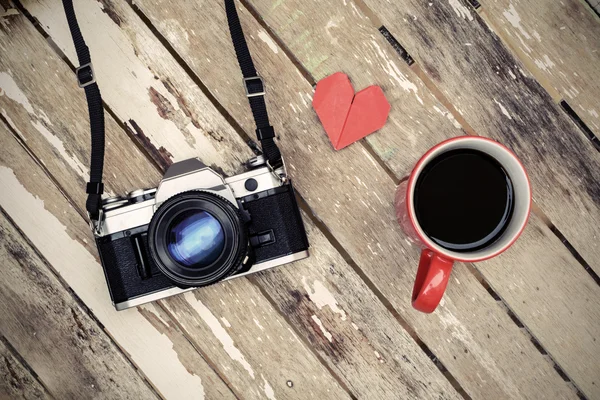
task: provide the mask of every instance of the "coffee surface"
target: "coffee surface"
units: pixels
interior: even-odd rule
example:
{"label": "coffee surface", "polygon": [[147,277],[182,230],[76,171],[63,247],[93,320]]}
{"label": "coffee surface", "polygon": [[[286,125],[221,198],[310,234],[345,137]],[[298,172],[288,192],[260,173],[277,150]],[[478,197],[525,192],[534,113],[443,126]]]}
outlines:
{"label": "coffee surface", "polygon": [[459,149],[444,153],[429,162],[420,175],[417,181],[414,194],[414,203],[417,220],[427,236],[439,245],[450,250],[462,252],[474,251],[487,247],[499,238],[506,228],[512,215],[514,199],[512,183],[508,175],[498,161],[481,151],[468,149]]}

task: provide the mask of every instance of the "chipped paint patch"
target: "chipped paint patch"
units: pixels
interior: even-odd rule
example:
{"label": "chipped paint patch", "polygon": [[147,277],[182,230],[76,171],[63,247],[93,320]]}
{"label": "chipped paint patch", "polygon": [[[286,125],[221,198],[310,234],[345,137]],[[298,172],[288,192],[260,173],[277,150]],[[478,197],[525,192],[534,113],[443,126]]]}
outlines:
{"label": "chipped paint patch", "polygon": [[[54,266],[67,283],[90,309],[117,343],[125,349],[137,366],[166,398],[204,398],[204,388],[199,376],[190,374],[180,362],[170,339],[161,334],[134,308],[117,313],[107,300],[108,295],[102,268],[96,259],[82,243],[72,237],[65,226],[46,207],[43,200],[27,191],[10,167],[0,166],[0,183],[4,189],[0,193],[0,204],[43,256]],[[160,364],[156,363],[157,358],[161,360]],[[133,328],[137,335],[131,334]]]}
{"label": "chipped paint patch", "polygon": [[385,72],[387,72],[398,84],[401,87],[408,92],[413,92],[420,104],[424,104],[422,99],[418,95],[418,90],[417,86],[404,75],[400,70],[394,60],[390,59],[376,41],[372,41],[371,43],[383,61],[381,64]]}
{"label": "chipped paint patch", "polygon": [[17,84],[12,77],[12,76],[5,72],[0,72],[0,96],[6,96],[10,99],[22,105],[28,113],[35,115],[33,107],[26,96],[24,92],[19,88]]}
{"label": "chipped paint patch", "polygon": [[330,291],[319,281],[315,280],[313,284],[313,288],[312,290],[306,280],[306,277],[303,277],[302,280],[303,285],[310,298],[317,306],[321,310],[324,306],[329,306],[332,311],[340,315],[341,320],[345,321],[347,317],[346,312],[338,306],[338,304],[336,300]]}
{"label": "chipped paint patch", "polygon": [[508,112],[506,108],[499,102],[495,99],[492,100],[499,106],[499,107],[502,113],[506,116],[511,120],[513,119],[509,113]]}
{"label": "chipped paint patch", "polygon": [[330,343],[333,342],[333,338],[331,333],[325,329],[325,328],[321,321],[316,315],[312,315],[312,317],[311,317],[313,320],[319,327],[324,336],[327,338]]}
{"label": "chipped paint patch", "polygon": [[473,21],[473,17],[471,14],[469,9],[465,6],[458,0],[449,0],[449,3],[458,17],[460,17],[464,19],[468,19],[469,21]]}
{"label": "chipped paint patch", "polygon": [[[504,11],[503,14],[506,19],[520,34],[516,34],[524,48],[530,54],[532,50],[527,45],[523,39],[523,37],[528,40],[532,39],[531,35],[521,26],[521,19],[516,10],[514,5],[510,4],[509,8]],[[509,32],[506,28],[505,31],[510,35],[510,30]]]}
{"label": "chipped paint patch", "polygon": [[516,10],[513,4],[510,4],[509,8],[504,11],[503,14],[507,21],[523,35],[527,39],[531,39],[531,35],[521,26],[521,19]]}
{"label": "chipped paint patch", "polygon": [[82,163],[74,156],[68,153],[64,146],[63,142],[56,136],[49,131],[43,124],[37,121],[31,123],[36,129],[58,152],[61,156],[77,174],[85,180],[88,174],[88,168]]}
{"label": "chipped paint patch", "polygon": [[193,292],[185,292],[184,297],[210,329],[215,337],[219,340],[223,347],[223,348],[232,360],[237,361],[247,372],[254,380],[255,376],[254,371],[241,352],[235,345],[233,340],[217,319],[207,307],[199,300],[195,296]]}
{"label": "chipped paint patch", "polygon": [[0,72],[0,96],[5,96],[18,103],[30,114],[42,120],[49,126],[52,126],[51,122],[43,110],[39,110],[36,112],[24,92],[21,90],[12,76],[5,72]]}
{"label": "chipped paint patch", "polygon": [[221,320],[226,327],[231,328],[231,324],[229,322],[225,317],[221,317]]}
{"label": "chipped paint patch", "polygon": [[549,55],[544,55],[542,60],[538,59],[535,59],[534,61],[536,65],[537,66],[541,69],[545,71],[548,71],[550,67],[551,68],[555,66],[555,63],[547,56]]}
{"label": "chipped paint patch", "polygon": [[267,32],[261,29],[258,34],[258,37],[274,52],[272,53],[278,54],[279,50],[277,45],[274,41],[267,33]]}
{"label": "chipped paint patch", "polygon": [[273,388],[271,386],[261,373],[261,376],[263,380],[264,385],[263,386],[263,390],[265,394],[267,399],[272,400],[276,400],[276,399]]}

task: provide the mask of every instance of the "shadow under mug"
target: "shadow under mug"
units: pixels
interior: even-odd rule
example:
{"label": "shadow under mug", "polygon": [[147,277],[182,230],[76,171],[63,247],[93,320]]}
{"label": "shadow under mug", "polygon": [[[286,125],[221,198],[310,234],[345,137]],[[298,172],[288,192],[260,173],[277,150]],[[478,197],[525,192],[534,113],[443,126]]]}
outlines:
{"label": "shadow under mug", "polygon": [[[496,256],[511,246],[521,234],[527,222],[531,206],[531,188],[527,174],[522,164],[513,152],[498,142],[486,138],[473,136],[463,136],[447,140],[433,147],[419,160],[408,178],[398,186],[395,198],[396,217],[403,230],[411,240],[423,247],[412,295],[412,304],[415,309],[429,314],[434,311],[443,297],[454,261],[469,262],[479,262]],[[437,244],[426,235],[416,216],[414,201],[417,180],[429,162],[446,152],[459,149],[479,150],[497,160],[507,173],[513,185],[514,203],[512,216],[503,234],[495,241],[482,249],[466,252],[458,252],[447,249]]]}

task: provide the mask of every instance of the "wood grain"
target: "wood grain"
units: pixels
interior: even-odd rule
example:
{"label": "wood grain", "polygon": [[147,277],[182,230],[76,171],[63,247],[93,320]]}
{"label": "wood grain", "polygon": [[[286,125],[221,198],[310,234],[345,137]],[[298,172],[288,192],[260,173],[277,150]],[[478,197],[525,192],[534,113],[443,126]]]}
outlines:
{"label": "wood grain", "polygon": [[53,275],[45,264],[5,217],[0,215],[0,261],[4,267],[0,290],[3,306],[0,310],[1,332],[35,371],[54,397],[66,399],[89,398],[111,398],[118,399],[157,398],[156,394],[152,391],[98,325],[91,319]]}
{"label": "wood grain", "polygon": [[[274,51],[271,43],[255,40],[251,44],[254,55],[269,83],[269,99],[273,116],[277,123],[292,173],[301,165],[303,173],[294,175],[301,192],[359,264],[370,268],[371,275],[385,288],[384,294],[404,313],[410,313],[408,295],[413,275],[401,267],[415,265],[416,250],[405,243],[403,235],[398,232],[390,203],[377,200],[391,197],[393,184],[382,170],[377,168],[367,154],[356,148],[337,154],[327,151],[329,145],[319,133],[321,129],[313,117],[306,117],[311,94],[310,84],[297,80],[299,76],[285,55]],[[548,384],[539,385],[539,390],[546,391],[550,397],[561,393],[565,398],[571,395],[570,390],[528,340],[510,321],[507,315],[465,269],[459,270],[461,281],[473,286],[475,298],[483,305],[476,314],[466,307],[461,311],[453,306],[448,308],[452,316],[447,318],[458,330],[477,325],[477,331],[461,337],[457,334],[451,347],[447,345],[447,332],[439,321],[423,318],[422,334],[428,338],[436,353],[446,352],[448,359],[464,354],[460,372],[473,390],[489,395],[510,393],[518,397],[519,390],[530,391],[531,377],[525,377],[515,367],[531,363],[537,365],[531,369],[551,377]],[[200,77],[211,76],[204,82],[215,96],[248,132],[252,132],[252,124],[242,92],[231,83],[232,77],[239,73],[233,56],[224,22],[222,10],[204,7],[200,13],[198,5],[184,3],[180,8],[166,9],[159,4],[137,3],[158,28],[170,38],[176,49]],[[501,341],[517,343],[528,352],[504,347],[490,349],[486,331],[481,327],[505,337]],[[261,30],[245,13],[247,32],[255,38],[260,37]],[[362,206],[361,200],[370,211],[366,214],[369,224],[352,210]],[[373,208],[378,215],[390,215],[383,220],[369,217]],[[202,42],[185,39],[193,31],[196,36],[204,38]],[[465,347],[474,349],[476,356],[463,353]],[[220,66],[218,76],[211,65],[216,61]],[[505,322],[507,326],[499,330],[497,321]],[[370,185],[367,190],[356,190],[363,187],[360,182]],[[513,367],[496,367],[498,361]],[[356,231],[364,232],[364,237],[355,236]],[[451,296],[464,296],[459,290]],[[339,166],[346,166],[347,173],[342,172]],[[177,149],[168,150],[177,157]],[[337,193],[346,194],[342,199]]]}
{"label": "wood grain", "polygon": [[[329,388],[306,387],[303,378],[312,381],[317,378],[294,373],[300,362],[288,362],[284,357],[299,358],[297,353],[281,354],[273,351],[273,346],[289,347],[299,341],[306,340],[356,397],[386,399],[399,398],[461,398],[393,317],[314,225],[309,223],[307,227],[311,244],[311,258],[285,267],[262,273],[251,279],[259,288],[242,279],[196,291],[185,296],[195,307],[191,310],[186,307],[181,296],[167,300],[167,307],[195,341],[203,341],[211,332],[219,334],[223,346],[228,351],[238,351],[231,348],[230,334],[242,329],[244,335],[236,334],[235,346],[251,357],[260,357],[253,362],[248,356],[236,361],[242,363],[249,362],[245,372],[251,376],[260,374],[253,366],[274,362],[281,366],[281,379],[271,383],[275,393],[284,393],[286,398],[315,398],[320,395],[330,397]],[[269,316],[270,304],[266,303],[260,292],[265,293],[285,317],[291,320],[294,330],[289,329],[283,319],[276,320]],[[227,307],[232,300],[246,307],[244,314],[234,315]],[[254,356],[243,349],[253,345],[258,350]],[[286,379],[290,374],[302,377],[298,383],[294,378]],[[208,356],[222,361],[228,359],[218,354],[214,357]],[[199,319],[207,323],[207,327],[200,326]],[[288,381],[292,381],[294,390],[289,389]],[[235,378],[243,380],[244,374]]]}
{"label": "wood grain", "polygon": [[[56,188],[44,173],[10,135],[2,124],[2,147],[0,151],[0,181],[4,189],[0,195],[0,206],[9,216],[90,310],[108,333],[165,398],[195,397],[216,398],[234,398],[227,387],[177,329],[175,324],[166,317],[161,318],[165,324],[175,327],[169,331],[156,329],[156,325],[144,317],[135,309],[120,312],[116,312],[110,303],[103,272],[97,258],[96,251],[89,226]],[[54,341],[64,340],[64,334],[55,334]],[[54,312],[64,312],[63,308]]]}
{"label": "wood grain", "polygon": [[[56,238],[61,244],[56,247],[42,236],[37,237],[44,244],[36,243],[37,247],[53,253],[45,255],[65,277],[69,284],[101,321],[110,334],[165,397],[194,396],[204,393],[208,397],[231,397],[231,392],[189,343],[173,322],[166,318],[166,329],[156,324],[148,313],[145,318],[134,310],[118,313],[112,308],[92,236],[87,225],[56,189],[46,187],[51,182],[42,180],[43,173],[32,182],[28,170],[33,162],[8,134],[1,139],[5,151],[14,150],[14,158],[5,158],[5,165],[21,175],[25,186],[41,198],[46,196],[56,202],[53,214],[42,208],[41,212],[50,218],[47,234],[53,237],[52,228],[66,234]],[[15,42],[20,46],[21,52],[9,52],[0,61],[0,71],[4,73],[0,82],[4,96],[0,96],[0,110],[11,127],[44,164],[46,168],[57,171],[53,177],[75,202],[80,213],[85,201],[85,194],[81,187],[88,177],[79,175],[78,165],[87,166],[89,150],[89,131],[85,98],[73,82],[74,76],[24,17],[18,16],[0,32],[0,44],[7,48]],[[105,177],[120,177],[106,180],[107,190],[122,193],[140,187],[151,187],[157,184],[160,174],[136,148],[111,117],[107,115],[107,155],[105,165]],[[57,249],[70,244],[77,244],[69,249],[73,262],[67,265]],[[81,275],[75,260],[91,267],[90,275]],[[36,227],[39,223],[32,220],[29,228],[38,231]],[[17,220],[18,211],[10,210],[11,217]],[[169,374],[164,373],[164,365],[169,365]],[[19,205],[16,209],[31,213]],[[56,209],[66,210],[61,215]],[[56,79],[45,79],[52,75]],[[13,179],[10,173],[6,179]]]}
{"label": "wood grain", "polygon": [[38,400],[39,399],[51,399],[51,396],[44,387],[31,372],[19,359],[18,355],[14,353],[12,349],[7,346],[4,338],[0,338],[0,399],[6,400],[13,399]]}
{"label": "wood grain", "polygon": [[[192,342],[226,379],[241,396],[261,398],[272,393],[276,396],[302,397],[311,392],[320,397],[339,398],[345,396],[325,370],[312,367],[312,359],[285,321],[274,312],[259,290],[250,285],[243,279],[222,287],[217,286],[189,295],[164,302],[170,314],[176,316],[177,321]],[[357,333],[348,321],[343,330],[334,326],[327,332],[336,335],[338,351],[344,351],[344,357],[326,358],[327,362],[355,392],[367,396],[384,393],[393,397],[400,393],[417,393],[424,398],[442,393],[447,398],[456,397],[454,390],[408,334],[390,334],[386,337],[376,331],[367,335]],[[374,303],[370,309],[378,311],[378,318],[372,318],[370,323],[381,328],[397,326],[395,321],[356,274],[350,274],[347,285],[360,293],[363,299],[370,298]],[[299,276],[294,289],[303,288],[301,277],[316,282],[327,282],[328,276],[312,260],[306,260],[298,270]],[[392,369],[386,364],[374,362],[375,354],[355,345],[363,337],[378,344],[379,353],[391,360],[407,359]],[[306,339],[323,346],[322,342],[326,337],[311,316],[299,327]],[[144,306],[139,310],[162,332],[161,318],[146,314],[161,312],[153,306]],[[334,248],[326,246],[326,239],[315,232],[316,241],[323,243],[315,248],[335,254]],[[348,312],[362,312],[362,302],[348,300]],[[263,359],[266,355],[279,361],[276,365]],[[291,337],[292,341],[282,346],[281,339]],[[229,297],[237,299],[224,304],[220,301]],[[290,288],[283,286],[278,289],[285,294]],[[363,380],[366,373],[372,378],[368,381]],[[317,319],[321,314],[316,311],[312,314]],[[61,174],[60,170],[52,170],[53,174]],[[294,390],[290,389],[288,382],[292,382]],[[250,297],[252,302],[242,301]],[[403,349],[401,355],[395,349]],[[257,318],[248,319],[256,313]],[[327,252],[320,257],[326,258]]]}
{"label": "wood grain", "polygon": [[598,71],[600,64],[600,22],[597,15],[583,2],[578,0],[548,1],[537,1],[501,0],[497,1],[481,0],[482,16],[502,39],[516,54],[528,69],[556,100],[565,99],[594,133],[600,137],[600,110],[598,94],[600,90]]}
{"label": "wood grain", "polygon": [[[317,5],[291,1],[281,2],[275,7],[264,1],[251,1],[257,12],[309,72],[314,73],[317,80],[338,70],[345,70],[361,88],[371,83],[382,85],[393,100],[389,124],[380,131],[366,139],[399,179],[409,171],[414,161],[410,157],[419,157],[420,153],[387,149],[381,145],[392,145],[399,149],[414,149],[422,142],[428,143],[421,135],[399,135],[394,119],[419,116],[418,124],[402,121],[404,129],[410,130],[430,124],[427,112],[419,110],[420,107],[436,110],[435,116],[448,112],[443,106],[430,102],[421,88],[418,95],[425,100],[422,106],[415,100],[412,92],[400,99],[397,94],[403,88],[388,71],[397,70],[410,81],[416,80],[414,73],[392,53],[369,20],[360,10],[323,3]],[[587,379],[589,372],[599,370],[595,360],[600,356],[600,345],[595,332],[600,332],[600,310],[589,305],[600,301],[600,289],[545,224],[533,215],[529,228],[509,252],[503,256],[481,264],[479,270],[484,277],[570,377],[579,381]],[[454,136],[453,121],[447,120],[445,124],[438,120],[436,126],[427,128],[425,136],[436,143]],[[311,71],[311,58],[326,60]],[[296,13],[293,24],[286,23],[294,9]],[[440,356],[446,366],[452,366],[454,361]],[[463,292],[470,292],[471,288],[463,286]],[[380,52],[371,50],[380,47]],[[411,107],[416,111],[408,112]]]}
{"label": "wood grain", "polygon": [[429,77],[478,134],[496,139],[512,148],[525,165],[532,183],[534,199],[543,211],[596,272],[600,273],[600,212],[600,153],[552,99],[536,80],[523,70],[524,66],[515,58],[465,0],[432,3],[408,0],[398,1],[391,4],[382,0],[364,0],[365,4],[377,15],[427,73]]}
{"label": "wood grain", "polygon": [[[207,366],[186,338],[182,336],[178,323],[173,322],[168,315],[155,306],[150,305],[139,308],[139,312],[156,330],[156,334],[164,335],[173,346],[174,351],[178,358],[179,370],[173,369],[174,378],[181,379],[187,374],[202,376],[202,384],[205,388],[206,394],[216,398],[225,398],[232,396],[220,381],[213,386],[211,380],[215,376],[211,370],[206,379],[202,374]],[[294,374],[288,375],[296,384],[297,390],[306,390],[311,384],[323,391],[318,394],[322,397],[326,395],[332,398],[342,398],[345,394],[328,372],[307,348],[297,342],[295,346],[277,347],[270,344],[275,353],[289,353],[294,355],[294,359],[287,357],[288,361],[295,366]],[[274,376],[279,376],[280,370],[285,364],[276,365],[263,363],[263,367],[254,366],[261,374],[261,379],[248,379],[233,389],[241,395],[253,393],[249,398],[262,398],[271,394],[272,388],[268,382],[274,380]],[[204,337],[195,344],[203,355],[210,351],[205,347],[221,347],[218,336],[213,335],[209,337]],[[229,382],[234,381],[239,372],[234,367],[220,370]],[[228,307],[230,314],[242,314],[248,309],[242,304],[234,303]],[[230,359],[230,355],[223,349],[213,361],[219,365],[228,364],[221,358]],[[82,188],[71,185],[64,189],[70,195],[78,196]],[[63,180],[63,169],[59,168],[49,167],[53,174]],[[108,296],[104,296],[105,288],[102,292],[103,296],[99,296],[94,300],[109,305]],[[125,155],[133,146],[133,142],[120,145]],[[46,142],[45,148],[36,149],[45,155],[51,148],[51,142]],[[150,178],[139,171],[152,168],[146,160],[147,165],[136,172],[144,179]],[[88,240],[89,232],[77,232],[83,236],[77,239],[94,243]],[[247,349],[250,356],[260,349],[250,345]],[[84,144],[87,134],[83,131],[78,140]],[[159,369],[162,355],[157,354],[158,358],[153,360]],[[51,109],[44,107],[52,120],[56,117]],[[275,321],[278,313],[271,313],[266,309],[267,315]],[[237,332],[243,339],[246,335],[245,328]],[[102,277],[96,284],[100,287],[106,286]],[[95,249],[91,246],[87,249],[96,257]],[[177,390],[171,383],[165,390]],[[280,381],[278,389],[286,385],[286,381]],[[41,91],[43,86],[38,82],[36,89]],[[279,321],[283,330],[286,323]],[[120,174],[114,181],[122,179]],[[125,314],[136,311],[128,310]],[[42,198],[43,194],[35,192]],[[39,35],[33,32],[34,38]],[[235,364],[235,360],[231,360],[231,364]],[[54,57],[55,62],[61,61]],[[242,366],[237,366],[241,371]],[[26,40],[28,35],[23,36]]]}

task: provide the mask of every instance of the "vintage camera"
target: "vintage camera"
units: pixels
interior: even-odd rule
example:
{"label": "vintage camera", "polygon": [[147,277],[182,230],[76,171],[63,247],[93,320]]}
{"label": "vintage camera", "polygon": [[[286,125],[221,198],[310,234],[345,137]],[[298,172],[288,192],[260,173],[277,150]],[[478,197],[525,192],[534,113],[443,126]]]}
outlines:
{"label": "vintage camera", "polygon": [[253,273],[308,257],[308,241],[291,182],[287,179],[284,169],[272,170],[265,162],[261,155],[248,162],[249,172],[225,178],[195,158],[172,164],[156,189],[132,191],[127,197],[112,197],[104,200],[100,220],[94,227],[97,245],[113,303],[118,311],[231,278]]}

